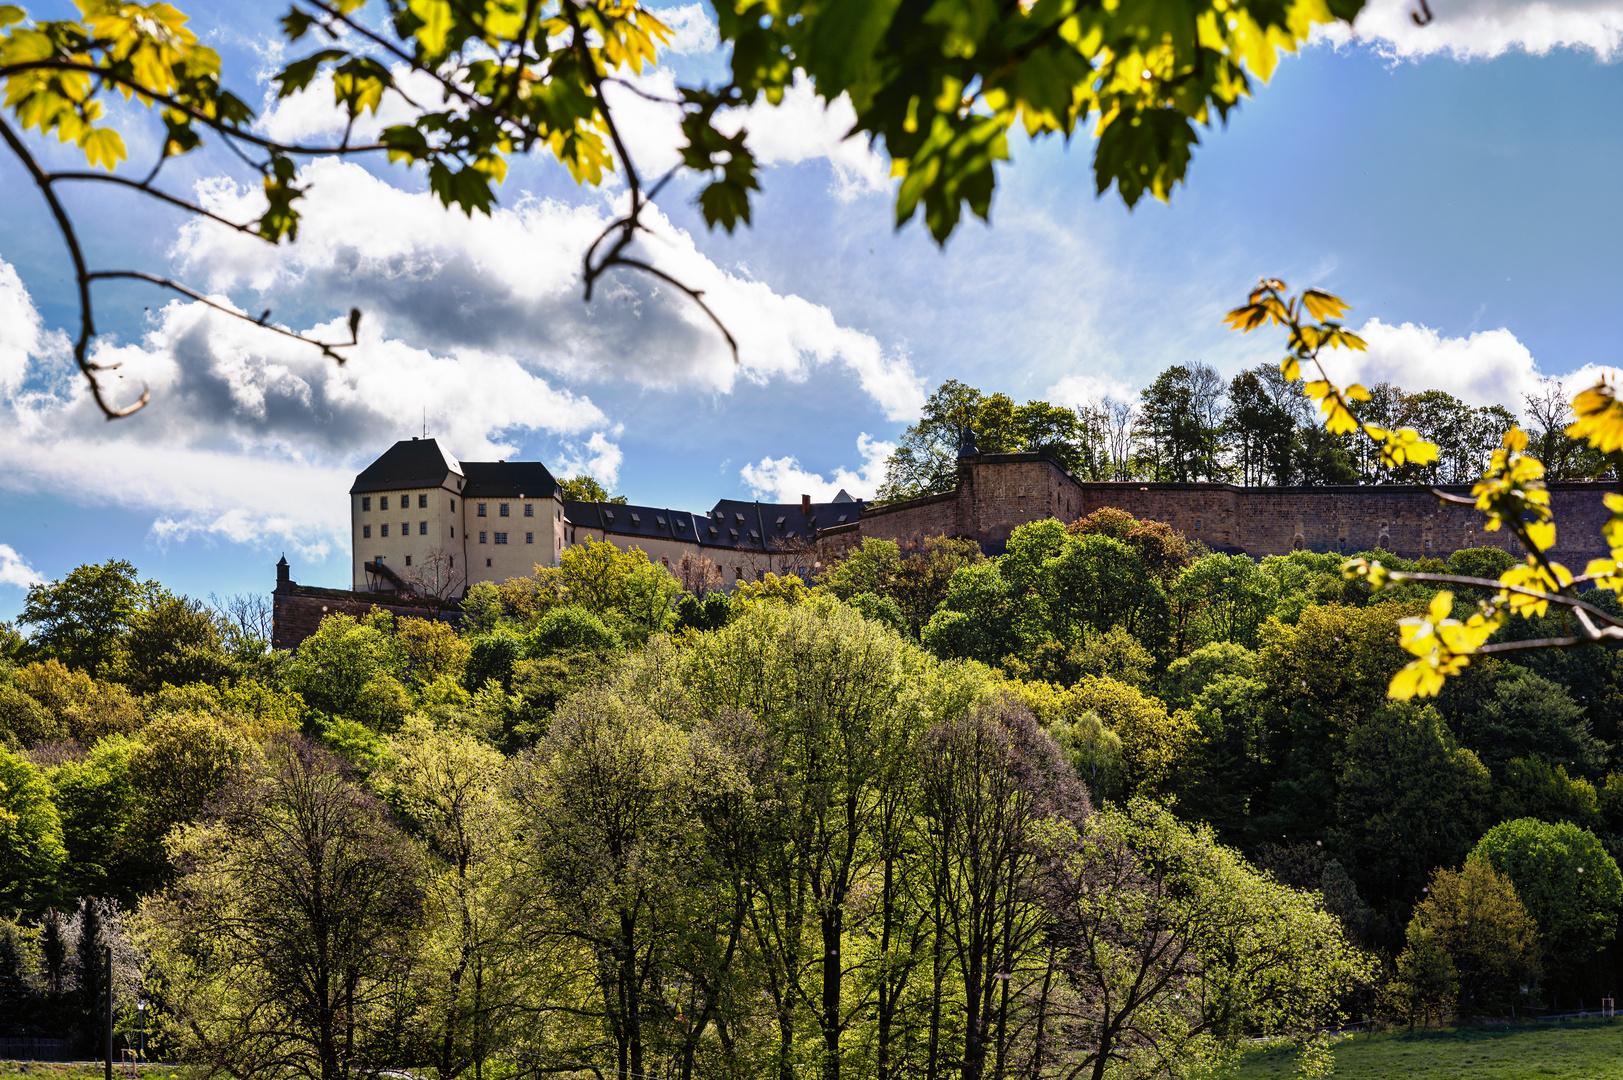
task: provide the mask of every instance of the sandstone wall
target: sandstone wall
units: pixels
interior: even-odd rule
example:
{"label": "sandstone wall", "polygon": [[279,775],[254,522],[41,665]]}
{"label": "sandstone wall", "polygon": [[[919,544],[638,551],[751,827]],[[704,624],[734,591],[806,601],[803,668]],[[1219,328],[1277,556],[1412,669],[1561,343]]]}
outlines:
{"label": "sandstone wall", "polygon": [[[1342,552],[1382,549],[1407,558],[1442,557],[1465,547],[1496,546],[1521,554],[1504,532],[1484,532],[1484,516],[1472,507],[1442,502],[1426,488],[1415,486],[1346,486],[1248,489],[1226,484],[1085,483],[1075,479],[1042,454],[988,454],[961,462],[955,491],[865,511],[858,523],[860,535],[910,542],[937,535],[970,537],[991,553],[1001,552],[1014,527],[1053,516],[1067,523],[1103,507],[1120,508],[1138,518],[1163,521],[1214,550],[1245,553],[1256,557],[1293,551]],[[1565,483],[1551,485],[1552,501],[1559,527],[1554,557],[1579,573],[1588,559],[1607,555],[1599,530],[1608,515],[1602,501],[1607,484]],[[1468,487],[1443,489],[1464,496]]]}
{"label": "sandstone wall", "polygon": [[359,618],[375,607],[386,609],[397,616],[430,619],[456,623],[460,616],[459,611],[388,602],[382,598],[389,594],[357,594],[334,590],[310,588],[293,585],[290,591],[273,593],[273,626],[272,647],[278,649],[295,649],[303,640],[316,632],[322,619],[331,614],[340,613]]}

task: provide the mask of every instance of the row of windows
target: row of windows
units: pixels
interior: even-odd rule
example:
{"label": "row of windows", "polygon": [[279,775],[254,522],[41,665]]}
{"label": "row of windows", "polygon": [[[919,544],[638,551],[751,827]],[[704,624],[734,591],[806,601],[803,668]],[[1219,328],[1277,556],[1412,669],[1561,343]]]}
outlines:
{"label": "row of windows", "polygon": [[[381,564],[385,562],[385,557],[382,555],[376,555],[373,561]],[[412,556],[408,553],[405,557],[405,566],[412,566]],[[449,556],[449,568],[454,568],[454,556]],[[487,566],[490,564],[487,560]]]}
{"label": "row of windows", "polygon": [[[428,535],[428,522],[420,520],[418,528],[418,535]],[[390,533],[390,524],[384,523],[379,526],[380,537],[388,537]],[[402,521],[399,535],[404,536],[410,535],[410,524]],[[363,538],[372,538],[372,525],[363,525]],[[451,534],[454,538],[454,526]]]}
{"label": "row of windows", "polygon": [[[500,545],[509,544],[508,533],[499,531],[493,533],[493,539],[487,541],[487,531],[479,531],[479,543],[484,544],[488,542]],[[525,532],[525,544],[534,544],[534,532]]]}
{"label": "row of windows", "polygon": [[[498,516],[506,517],[510,516],[510,508],[508,503],[500,503],[498,507]],[[487,516],[487,503],[477,503],[476,516],[483,517]],[[530,503],[525,503],[523,509],[525,517],[534,517],[534,506]]]}
{"label": "row of windows", "polygon": [[[411,504],[411,494],[401,494],[398,498],[399,509],[408,509]],[[417,499],[417,507],[425,510],[428,506],[428,494],[418,494]],[[389,509],[389,496],[379,496],[379,511],[385,511]],[[363,496],[361,503],[361,510],[370,512],[372,500],[370,496]],[[454,497],[451,501],[451,509],[455,511],[455,500]]]}

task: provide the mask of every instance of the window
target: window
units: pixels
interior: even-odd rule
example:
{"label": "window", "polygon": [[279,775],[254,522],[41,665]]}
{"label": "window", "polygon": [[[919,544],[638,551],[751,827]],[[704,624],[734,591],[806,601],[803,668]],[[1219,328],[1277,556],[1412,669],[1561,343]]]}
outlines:
{"label": "window", "polygon": [[402,536],[410,536],[410,531],[409,522],[402,522],[400,531]]}
{"label": "window", "polygon": [[505,503],[499,505],[499,516],[505,517],[509,516],[509,505]]}
{"label": "window", "polygon": [[489,568],[492,564],[492,560],[488,557],[486,560],[486,567]]}
{"label": "window", "polygon": [[418,508],[427,508],[428,504],[428,497],[425,493],[418,496]]}
{"label": "window", "polygon": [[371,507],[371,497],[362,497],[362,505],[361,509],[364,511],[370,511]]}
{"label": "window", "polygon": [[385,523],[380,525],[380,536],[386,538],[389,534],[389,525]]}
{"label": "window", "polygon": [[498,545],[504,545],[508,543],[508,534],[505,532],[495,532],[494,535],[493,542]]}
{"label": "window", "polygon": [[427,535],[428,531],[428,523],[422,520],[419,524],[419,535]]}
{"label": "window", "polygon": [[739,566],[735,568],[735,581],[742,581],[744,577],[744,571],[743,567]]}
{"label": "window", "polygon": [[533,532],[526,532],[526,544],[533,544]]}
{"label": "window", "polygon": [[450,508],[453,512],[456,509],[454,497],[450,499]]}
{"label": "window", "polygon": [[379,510],[388,510],[388,496],[381,496],[379,500]]}
{"label": "window", "polygon": [[450,527],[450,537],[454,539],[455,535],[454,525]]}
{"label": "window", "polygon": [[529,517],[534,517],[534,509],[533,504],[526,503],[524,507],[524,516]]}
{"label": "window", "polygon": [[405,555],[405,565],[409,567],[412,565],[412,558],[410,554]]}
{"label": "window", "polygon": [[409,493],[401,493],[399,497],[401,509],[405,509],[410,507],[410,497]]}
{"label": "window", "polygon": [[363,538],[371,538],[372,527],[366,524],[363,528]]}
{"label": "window", "polygon": [[478,503],[476,511],[476,516],[482,517],[487,516],[487,507],[485,503]]}
{"label": "window", "polygon": [[483,544],[487,542],[487,534],[484,530],[479,533],[479,543]]}

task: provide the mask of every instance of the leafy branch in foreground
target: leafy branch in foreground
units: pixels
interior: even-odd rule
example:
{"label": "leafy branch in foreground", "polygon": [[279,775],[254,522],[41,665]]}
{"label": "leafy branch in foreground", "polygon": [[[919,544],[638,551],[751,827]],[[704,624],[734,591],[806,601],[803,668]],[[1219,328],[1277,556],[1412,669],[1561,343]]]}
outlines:
{"label": "leafy branch in foreground", "polygon": [[[1378,560],[1355,558],[1344,564],[1344,573],[1379,590],[1402,581],[1465,587],[1489,593],[1466,619],[1454,618],[1455,593],[1444,588],[1434,596],[1425,615],[1400,619],[1400,644],[1414,658],[1390,681],[1389,696],[1400,699],[1439,694],[1447,678],[1466,669],[1473,656],[1623,640],[1623,621],[1581,598],[1580,587],[1586,585],[1623,593],[1623,493],[1606,492],[1604,505],[1613,513],[1601,529],[1612,557],[1590,561],[1581,576],[1549,558],[1557,536],[1543,462],[1527,452],[1528,436],[1513,426],[1467,497],[1431,489],[1441,501],[1475,507],[1487,517],[1486,532],[1505,530],[1527,554],[1523,562],[1505,571],[1497,580],[1461,575],[1390,570]],[[1357,420],[1354,402],[1370,400],[1368,392],[1357,383],[1343,388],[1333,383],[1320,358],[1321,349],[1345,348],[1362,351],[1366,344],[1337,321],[1349,307],[1343,300],[1315,288],[1291,297],[1282,281],[1264,278],[1243,305],[1225,316],[1231,327],[1245,333],[1267,323],[1286,327],[1288,352],[1281,366],[1286,379],[1299,379],[1303,366],[1310,363],[1321,377],[1305,383],[1303,391],[1320,404],[1328,431],[1338,435],[1359,432],[1378,443],[1387,466],[1434,461],[1438,450],[1410,428],[1391,431]],[[1586,442],[1623,476],[1623,405],[1616,388],[1605,378],[1573,399],[1575,421],[1565,430],[1568,441]],[[1565,611],[1577,628],[1566,636],[1490,643],[1489,639],[1514,615],[1529,618],[1544,616],[1552,605]]]}
{"label": "leafy branch in foreground", "polygon": [[[578,183],[601,184],[607,172],[624,168],[630,204],[583,255],[583,293],[616,266],[653,275],[700,304],[737,354],[737,344],[700,292],[632,252],[653,199],[679,174],[698,180],[697,205],[709,227],[748,225],[760,170],[735,110],[762,102],[776,106],[799,81],[828,101],[848,94],[858,116],[850,134],[881,144],[897,175],[896,225],[921,215],[935,240],[944,244],[967,210],[986,220],[1011,129],[1068,138],[1091,118],[1096,139],[1092,165],[1099,193],[1112,188],[1131,207],[1146,194],[1165,200],[1182,180],[1200,131],[1220,123],[1319,22],[1352,22],[1364,0],[1149,0],[1128,6],[1109,0],[1037,0],[1031,3],[950,0],[904,5],[894,0],[722,0],[714,5],[720,44],[731,53],[727,77],[719,85],[678,83],[669,98],[638,83],[672,33],[648,6],[627,0],[293,0],[281,26],[290,44],[319,34],[322,46],[289,63],[273,78],[279,98],[309,91],[326,75],[346,127],[332,145],[285,144],[253,132],[254,111],[223,86],[220,57],[198,43],[183,14],[166,3],[78,0],[81,19],[33,22],[21,7],[0,3],[0,77],[7,87],[0,135],[41,189],[75,266],[82,324],[74,352],[98,405],[112,418],[135,410],[108,404],[88,349],[95,333],[90,285],[106,277],[136,278],[198,298],[166,277],[134,271],[92,272],[55,187],[68,181],[112,184],[273,243],[297,238],[300,197],[296,160],[383,151],[391,161],[425,169],[430,190],[448,207],[489,214],[512,155],[541,152],[564,164]],[[154,185],[166,160],[201,146],[209,134],[262,178],[267,207],[255,221],[234,223]],[[639,173],[605,90],[610,85],[680,109],[680,163],[652,185]],[[145,106],[164,127],[158,161],[141,181],[111,174],[127,154],[122,134],[105,120],[104,100],[114,93]],[[93,172],[52,172],[43,168],[18,135],[32,128],[80,147]],[[366,142],[351,138],[364,115],[377,114],[387,98],[409,117]],[[356,342],[350,343],[311,342],[328,354]]]}
{"label": "leafy branch in foreground", "polygon": [[[90,270],[79,235],[56,190],[60,184],[90,182],[131,189],[165,204],[272,242],[296,237],[298,216],[292,204],[300,196],[291,155],[351,152],[365,146],[303,147],[260,138],[248,129],[254,113],[219,83],[219,55],[198,43],[182,15],[168,4],[138,5],[106,0],[79,0],[83,19],[27,23],[27,13],[14,5],[0,5],[0,78],[5,79],[5,104],[17,127],[0,115],[0,139],[23,166],[45,199],[74,267],[81,321],[73,355],[99,409],[110,419],[131,415],[151,399],[145,386],[136,402],[119,408],[108,402],[99,375],[116,368],[89,357],[95,326],[91,285],[101,280],[136,279],[168,289],[224,313],[312,345],[341,363],[337,350],[356,344],[360,311],[351,309],[349,342],[323,342],[268,323],[268,309],[257,318],[210,299],[166,277],[138,270]],[[238,157],[261,174],[268,208],[253,222],[232,222],[154,185],[167,161],[202,144],[200,128],[218,133]],[[110,173],[128,155],[121,133],[103,121],[105,96],[114,93],[157,110],[165,129],[157,162],[140,182]],[[106,168],[109,173],[48,170],[21,139],[18,126],[76,144],[92,167]]]}

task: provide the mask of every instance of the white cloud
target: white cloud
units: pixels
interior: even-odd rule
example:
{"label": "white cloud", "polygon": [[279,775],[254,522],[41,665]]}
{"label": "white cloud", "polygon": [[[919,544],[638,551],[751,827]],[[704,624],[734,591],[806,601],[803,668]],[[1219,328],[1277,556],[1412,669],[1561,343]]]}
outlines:
{"label": "white cloud", "polygon": [[1434,19],[1425,26],[1417,26],[1411,15],[1419,11],[1419,0],[1373,0],[1360,13],[1351,32],[1341,26],[1319,31],[1322,37],[1339,45],[1358,40],[1372,43],[1377,50],[1394,57],[1411,58],[1444,53],[1460,59],[1494,57],[1516,49],[1540,56],[1556,48],[1588,49],[1602,59],[1613,59],[1623,41],[1623,4],[1615,0],[1566,0],[1552,3],[1515,0],[1428,0]]}
{"label": "white cloud", "polygon": [[609,489],[617,483],[619,469],[623,459],[623,453],[618,445],[610,441],[603,432],[594,432],[583,447],[576,447],[570,455],[561,461],[555,473],[560,478],[588,474]]}
{"label": "white cloud", "polygon": [[[457,455],[472,459],[509,457],[518,447],[509,437],[525,430],[570,436],[604,424],[607,418],[590,400],[553,387],[505,352],[474,348],[431,350],[386,335],[386,319],[363,321],[359,345],[341,366],[305,345],[195,304],[175,301],[157,311],[139,343],[104,343],[93,354],[99,362],[123,364],[110,387],[114,401],[130,400],[142,381],[152,388],[153,405],[112,425],[102,418],[66,359],[35,356],[31,372],[52,389],[13,394],[0,401],[0,483],[14,490],[49,492],[68,499],[155,512],[153,538],[159,542],[202,536],[263,546],[281,543],[313,559],[347,545],[348,511],[344,494],[359,466],[389,444],[415,432],[424,419]],[[35,326],[38,312],[8,265],[0,261],[0,307],[13,314],[7,325]],[[347,327],[339,319],[308,331],[327,340],[347,339]]]}
{"label": "white cloud", "polygon": [[1521,412],[1524,394],[1534,392],[1541,376],[1531,352],[1506,328],[1477,332],[1465,337],[1447,337],[1430,328],[1409,323],[1394,326],[1372,318],[1356,331],[1369,344],[1368,352],[1334,351],[1324,358],[1331,377],[1344,383],[1359,382],[1369,386],[1386,380],[1409,391],[1441,389],[1472,405],[1501,404],[1515,412]]}
{"label": "white cloud", "polygon": [[1045,392],[1045,398],[1050,402],[1071,407],[1096,404],[1106,398],[1124,402],[1136,402],[1140,391],[1135,385],[1107,375],[1089,374],[1072,374],[1061,378]]}
{"label": "white cloud", "polygon": [[822,475],[804,470],[793,455],[777,459],[765,457],[757,464],[746,464],[740,471],[741,476],[757,498],[777,502],[797,502],[804,493],[817,502],[830,501],[842,488],[855,498],[868,499],[873,497],[884,477],[885,460],[897,449],[894,443],[878,440],[863,432],[857,439],[857,449],[865,461],[856,472],[840,466],[831,479],[825,480]]}
{"label": "white cloud", "polygon": [[[836,364],[849,370],[891,419],[908,418],[924,400],[921,383],[905,354],[885,350],[871,335],[838,324],[830,309],[720,268],[655,208],[643,215],[653,234],[636,251],[662,271],[699,290],[739,342],[738,363],[700,307],[667,285],[632,270],[604,279],[592,304],[581,301],[580,257],[612,218],[609,206],[574,206],[526,197],[487,216],[448,212],[429,194],[400,191],[351,163],[322,160],[300,174],[310,189],[299,243],[275,248],[201,220],[185,225],[175,250],[185,267],[220,291],[246,287],[265,294],[298,295],[375,312],[418,346],[524,355],[527,363],[570,378],[623,379],[649,387],[688,386],[725,394],[740,376],[761,385],[777,377],[802,382],[815,367]],[[199,197],[210,207],[239,220],[254,215],[262,195],[222,180],[200,185]]]}
{"label": "white cloud", "polygon": [[719,29],[700,2],[675,7],[651,9],[654,15],[673,31],[672,38],[661,51],[683,55],[704,53],[719,49]]}
{"label": "white cloud", "polygon": [[19,588],[25,588],[44,581],[43,577],[13,548],[5,544],[0,544],[0,586],[13,586]]}
{"label": "white cloud", "polygon": [[[748,130],[747,143],[761,165],[768,167],[797,165],[808,161],[827,160],[834,171],[831,193],[844,202],[868,193],[887,192],[891,186],[889,160],[858,137],[847,137],[856,121],[855,109],[844,94],[831,103],[817,95],[805,75],[799,73],[776,107],[761,99],[744,109],[725,110],[717,115],[716,127],[727,134]],[[676,100],[675,74],[661,67],[639,76],[624,76],[636,88],[663,101],[653,101],[614,83],[605,87],[605,97],[615,114],[629,153],[643,176],[659,176],[679,162],[681,109],[665,102]]]}

